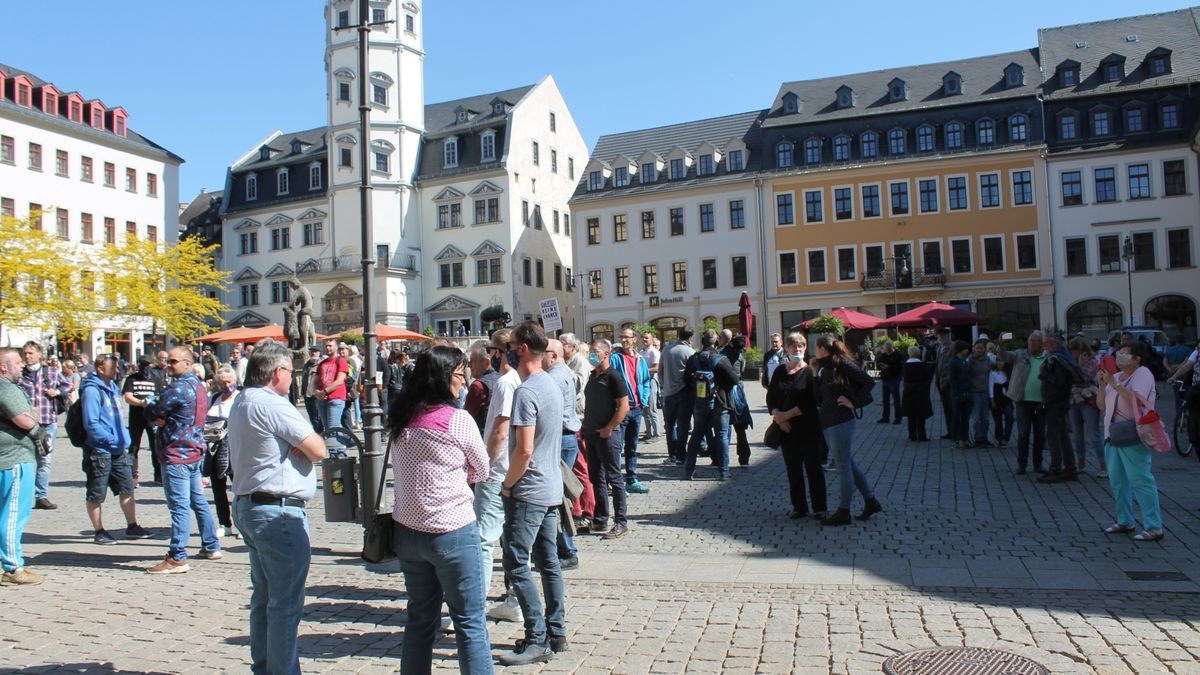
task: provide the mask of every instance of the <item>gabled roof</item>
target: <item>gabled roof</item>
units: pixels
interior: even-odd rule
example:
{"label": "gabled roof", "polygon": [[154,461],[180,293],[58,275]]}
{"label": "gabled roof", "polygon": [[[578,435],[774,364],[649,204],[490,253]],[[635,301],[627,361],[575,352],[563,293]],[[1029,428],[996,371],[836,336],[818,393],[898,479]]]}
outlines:
{"label": "gabled roof", "polygon": [[[323,126],[303,131],[281,134],[266,144],[272,151],[270,160],[261,160],[258,147],[248,155],[246,160],[232,167],[233,171],[237,173],[268,170],[304,161],[319,161],[325,159],[327,151],[325,139],[326,127]],[[296,140],[302,141],[302,149],[300,153],[292,154],[292,143]]]}
{"label": "gabled roof", "polygon": [[[477,126],[492,126],[498,121],[503,121],[509,109],[520,101],[536,85],[529,85],[498,92],[489,93],[443,102],[425,105],[425,125],[426,139],[454,135],[463,130],[469,130]],[[492,102],[496,99],[502,99],[506,104],[506,113],[492,114]],[[466,123],[458,123],[456,112],[460,107],[472,112],[472,115]]]}
{"label": "gabled roof", "polygon": [[184,208],[179,217],[179,222],[182,226],[186,226],[193,220],[200,216],[205,214],[217,204],[218,206],[224,192],[219,190],[211,192],[201,192]]}
{"label": "gabled roof", "polygon": [[[959,105],[1018,97],[1033,97],[1039,89],[1032,74],[1039,70],[1038,49],[1030,49],[959,60],[886,69],[876,71],[785,83],[779,88],[763,127],[768,128]],[[1005,86],[1005,68],[1014,63],[1024,68],[1026,84],[1009,88]],[[952,72],[962,76],[962,94],[943,95],[943,77]],[[851,87],[857,99],[854,107],[838,109],[836,92],[843,87]],[[891,101],[889,83],[898,78],[904,81],[909,92],[905,100]],[[801,104],[798,113],[783,114],[783,96],[790,92],[797,94]]]}
{"label": "gabled roof", "polygon": [[[1046,67],[1044,74],[1046,98],[1061,98],[1083,92],[1090,94],[1118,91],[1124,92],[1200,81],[1200,6],[1181,10],[1043,29],[1038,30],[1039,47]],[[1147,55],[1159,48],[1171,50],[1171,73],[1151,77],[1142,66]],[[1103,82],[1098,73],[1099,64],[1115,54],[1125,57],[1125,77],[1119,82]],[[1077,86],[1059,90],[1055,76],[1057,67],[1068,59],[1080,63],[1080,82]]]}
{"label": "gabled roof", "polygon": [[598,140],[591,156],[596,159],[606,162],[622,155],[636,159],[648,150],[664,158],[672,148],[678,147],[690,153],[706,141],[721,147],[732,138],[745,138],[756,130],[756,122],[765,111],[753,111],[683,123],[601,136]]}

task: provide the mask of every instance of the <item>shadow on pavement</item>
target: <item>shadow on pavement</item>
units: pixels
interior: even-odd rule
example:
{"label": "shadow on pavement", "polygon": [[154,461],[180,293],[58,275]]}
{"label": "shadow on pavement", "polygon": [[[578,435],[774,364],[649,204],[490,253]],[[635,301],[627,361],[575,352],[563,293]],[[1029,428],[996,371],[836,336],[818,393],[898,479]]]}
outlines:
{"label": "shadow on pavement", "polygon": [[171,671],[140,671],[117,669],[112,662],[100,663],[89,662],[87,663],[65,663],[61,664],[31,665],[21,669],[7,668],[0,668],[0,675],[10,675],[30,673],[69,673],[129,675],[165,675]]}

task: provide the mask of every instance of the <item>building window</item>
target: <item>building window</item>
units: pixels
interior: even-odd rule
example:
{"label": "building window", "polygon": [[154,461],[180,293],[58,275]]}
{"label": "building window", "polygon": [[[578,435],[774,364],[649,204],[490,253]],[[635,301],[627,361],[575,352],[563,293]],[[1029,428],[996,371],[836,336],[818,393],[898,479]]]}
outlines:
{"label": "building window", "polygon": [[534,166],[540,166],[540,159],[539,144],[536,140],[531,142],[532,156],[532,162]]}
{"label": "building window", "polygon": [[575,180],[575,176],[574,161],[573,157],[568,157],[568,172],[569,180],[573,181]]}
{"label": "building window", "polygon": [[827,279],[825,252],[822,248],[822,250],[807,251],[808,278],[808,282],[813,284],[820,283],[825,283]]}
{"label": "building window", "polygon": [[672,263],[672,283],[674,292],[687,292],[687,263],[683,261]]}
{"label": "building window", "polygon": [[374,24],[382,24],[386,22],[386,9],[382,8],[372,8],[372,17],[371,22]]}
{"label": "building window", "polygon": [[850,247],[837,249],[838,281],[853,281],[857,278],[855,249]]}
{"label": "building window", "polygon": [[239,235],[239,255],[243,255],[254,254],[258,252],[258,241],[257,232],[244,232]]}
{"label": "building window", "polygon": [[777,147],[777,168],[784,168],[793,166],[793,155],[794,147],[791,142],[780,142]]}
{"label": "building window", "polygon": [[984,237],[983,242],[985,271],[990,272],[999,272],[1004,271],[1005,266],[1004,259],[1003,237]]}
{"label": "building window", "polygon": [[902,129],[894,129],[889,132],[889,154],[894,156],[905,154],[907,145],[906,136],[906,132]]}
{"label": "building window", "polygon": [[1110,134],[1110,114],[1106,111],[1098,111],[1092,113],[1092,136],[1105,136]]}
{"label": "building window", "polygon": [[1060,140],[1072,140],[1078,138],[1077,121],[1077,116],[1072,114],[1068,114],[1060,116],[1059,121],[1059,132]]}
{"label": "building window", "polygon": [[627,167],[621,166],[614,169],[613,176],[613,183],[614,187],[624,187],[630,184],[629,172]]}
{"label": "building window", "polygon": [[656,235],[655,226],[655,215],[653,211],[643,211],[641,214],[641,224],[642,238],[645,240],[654,239]]}
{"label": "building window", "polygon": [[1168,263],[1170,268],[1186,268],[1192,266],[1192,254],[1189,228],[1167,230],[1167,241]]}
{"label": "building window", "polygon": [[1164,192],[1164,196],[1174,196],[1186,194],[1186,181],[1185,164],[1183,160],[1170,160],[1163,163],[1163,170]]}
{"label": "building window", "polygon": [[992,208],[1001,206],[1001,201],[999,183],[999,174],[982,174],[979,176],[980,190],[980,204],[981,208]]}
{"label": "building window", "polygon": [[1059,71],[1059,76],[1060,86],[1063,87],[1075,86],[1078,82],[1078,70],[1075,68],[1071,68],[1067,67]]}
{"label": "building window", "polygon": [[116,241],[116,233],[115,218],[104,218],[105,239],[105,243],[109,245],[115,245]]}
{"label": "building window", "polygon": [[989,119],[979,120],[976,127],[977,141],[977,145],[992,145],[995,141],[995,125],[993,120]]}
{"label": "building window", "polygon": [[498,198],[487,198],[474,200],[475,220],[475,224],[499,222],[499,203]]}
{"label": "building window", "polygon": [[702,176],[710,175],[714,173],[714,159],[712,154],[699,155],[698,162],[698,174]]}
{"label": "building window", "polygon": [[1037,256],[1036,235],[1032,234],[1016,234],[1017,266],[1017,270],[1031,270],[1037,268]]}
{"label": "building window", "polygon": [[1060,177],[1061,182],[1062,200],[1063,206],[1070,206],[1082,204],[1081,174],[1079,171],[1071,171],[1067,172],[1063,172]]}
{"label": "building window", "polygon": [[615,274],[616,288],[615,292],[617,297],[627,297],[630,293],[630,272],[629,267],[625,266],[615,268]]}
{"label": "building window", "polygon": [[891,213],[893,216],[898,215],[907,215],[910,209],[909,202],[909,186],[907,181],[890,183],[890,193]]}
{"label": "building window", "polygon": [[270,239],[271,237],[270,250],[290,249],[290,227],[280,227],[271,229]]}
{"label": "building window", "polygon": [[596,245],[600,243],[600,227],[598,218],[588,218],[586,223],[587,227],[587,239],[589,245]]}
{"label": "building window", "polygon": [[811,190],[805,192],[805,223],[819,223],[823,221],[823,191],[819,190]]}
{"label": "building window", "polygon": [[544,264],[543,260],[539,259],[535,261],[535,285],[539,288],[544,288]]}
{"label": "building window", "polygon": [[93,181],[93,161],[91,157],[82,156],[81,159],[81,180],[90,183]]}
{"label": "building window", "polygon": [[744,168],[743,150],[730,150],[727,156],[727,170],[731,172],[738,171],[742,171]]}
{"label": "building window", "polygon": [[781,285],[789,285],[797,283],[797,268],[796,253],[792,252],[779,253],[779,279]]}
{"label": "building window", "polygon": [[971,273],[972,269],[971,248],[969,239],[955,239],[951,241],[952,263],[953,272],[957,274],[967,274]]}
{"label": "building window", "polygon": [[745,213],[743,200],[731,200],[729,203],[730,229],[745,229]]}
{"label": "building window", "polygon": [[351,102],[351,86],[349,82],[337,82],[337,100],[343,102]]}
{"label": "building window", "polygon": [[438,206],[438,214],[437,229],[457,228],[462,226],[461,211],[461,204],[457,203],[443,204]]}
{"label": "building window", "polygon": [[314,165],[309,168],[309,190],[313,190],[320,189],[322,185],[322,173],[320,165]]}
{"label": "building window", "polygon": [[834,138],[833,149],[834,147],[834,161],[848,161],[850,157],[850,139],[846,136],[839,136]]}
{"label": "building window", "polygon": [[865,266],[865,274],[869,277],[879,277],[884,273],[885,265],[883,255],[883,247],[878,245],[864,246]]}
{"label": "building window", "polygon": [[502,259],[498,257],[482,259],[476,260],[476,284],[481,285],[498,283],[502,283]]}
{"label": "building window", "polygon": [[1099,261],[1099,269],[1100,273],[1121,272],[1121,244],[1119,235],[1102,235],[1097,238]]}
{"label": "building window", "polygon": [[376,151],[374,152],[375,164],[375,172],[388,173],[390,170],[390,158],[388,153]]}
{"label": "building window", "polygon": [[249,306],[255,306],[259,304],[258,291],[258,284],[244,284],[239,286],[240,294],[240,306],[244,307]]}
{"label": "building window", "polygon": [[821,153],[821,141],[818,139],[808,139],[805,143],[805,162],[809,164],[814,164],[822,162]]}
{"label": "building window", "polygon": [[777,225],[790,225],[794,224],[794,220],[793,197],[791,193],[776,194],[777,216]]}
{"label": "building window", "polygon": [[645,264],[643,267],[643,277],[644,293],[648,295],[653,295],[658,293],[657,264]]}
{"label": "building window", "polygon": [[1102,64],[1103,77],[1105,82],[1116,82],[1122,79],[1122,64],[1119,62],[1109,62]]}
{"label": "building window", "polygon": [[530,217],[530,213],[529,202],[526,200],[522,200],[522,222],[525,227],[529,227],[531,223]]}
{"label": "building window", "polygon": [[1127,108],[1125,114],[1125,131],[1128,133],[1135,133],[1144,131],[1144,116],[1143,109],[1139,107]]}
{"label": "building window", "polygon": [[589,191],[596,191],[601,190],[604,186],[604,179],[602,171],[593,171],[589,173]]}
{"label": "building window", "polygon": [[1009,140],[1014,143],[1027,141],[1028,137],[1028,121],[1025,115],[1017,114],[1009,118]]}
{"label": "building window", "polygon": [[1066,275],[1069,276],[1086,275],[1088,273],[1087,266],[1086,239],[1082,237],[1076,238],[1069,238],[1065,240]]}
{"label": "building window", "polygon": [[285,169],[281,169],[277,174],[277,195],[284,195],[288,194],[290,186],[289,181],[289,172]]}
{"label": "building window", "polygon": [[864,132],[860,138],[860,145],[861,157],[865,159],[874,158],[878,156],[878,135],[874,132]]}
{"label": "building window", "polygon": [[853,201],[852,188],[834,188],[835,206],[835,220],[848,220],[853,218]]}
{"label": "building window", "polygon": [[245,177],[245,186],[246,200],[249,201],[256,200],[258,195],[257,184],[257,177],[252,174]]}
{"label": "building window", "polygon": [[878,185],[863,185],[861,189],[863,216],[864,218],[877,217],[881,215],[880,189]]}
{"label": "building window", "polygon": [[711,259],[701,259],[702,285],[703,290],[717,289],[717,260]]}
{"label": "building window", "polygon": [[372,102],[378,105],[385,106],[388,104],[388,94],[386,85],[372,83]]}
{"label": "building window", "polygon": [[555,234],[561,234],[560,213],[558,209],[555,209],[552,211],[553,229]]}
{"label": "building window", "polygon": [[286,281],[272,281],[270,285],[270,300],[271,304],[281,304],[290,302],[290,284]]}
{"label": "building window", "polygon": [[551,164],[551,172],[556,174],[558,170],[557,150],[552,148],[550,152]]}
{"label": "building window", "polygon": [[[3,197],[0,200],[0,216],[7,217],[15,217],[15,200],[11,198]],[[87,213],[83,215],[87,218]]]}
{"label": "building window", "polygon": [[700,232],[713,232],[715,229],[715,224],[714,205],[712,203],[699,205]]}
{"label": "building window", "polygon": [[64,239],[69,239],[69,214],[68,210],[61,208],[56,208],[56,233],[59,238]]}
{"label": "building window", "polygon": [[656,165],[653,163],[646,163],[641,166],[639,182],[644,185],[656,182]]}
{"label": "building window", "polygon": [[495,133],[484,133],[481,137],[481,161],[495,161],[496,155]]}
{"label": "building window", "polygon": [[44,215],[41,204],[30,202],[28,209],[31,229],[38,231],[43,230],[43,215]]}
{"label": "building window", "polygon": [[926,125],[917,128],[917,149],[920,153],[935,150],[934,127]]}
{"label": "building window", "polygon": [[405,29],[406,33],[411,34],[415,34],[415,17],[411,14],[405,14]]}
{"label": "building window", "polygon": [[549,112],[549,130],[552,132],[556,132],[556,114],[553,112]]}
{"label": "building window", "polygon": [[13,137],[4,135],[0,135],[0,163],[12,165],[15,164],[15,141]]}
{"label": "building window", "polygon": [[444,143],[444,168],[453,168],[458,166],[458,154],[457,139],[447,139]]}
{"label": "building window", "polygon": [[115,187],[115,167],[114,163],[104,162],[104,187]]}
{"label": "building window", "polygon": [[1154,232],[1141,232],[1132,234],[1133,254],[1134,252],[1133,263],[1135,271],[1150,271],[1156,269],[1156,256],[1154,236]]}
{"label": "building window", "polygon": [[590,270],[588,274],[589,286],[589,299],[599,299],[603,297],[603,280],[600,270]]}
{"label": "building window", "polygon": [[1013,203],[1016,205],[1027,205],[1033,203],[1032,180],[1032,175],[1031,171],[1025,170],[1020,171],[1016,171],[1012,173],[1013,190]]}
{"label": "building window", "polygon": [[921,243],[922,257],[922,268],[925,274],[943,274],[942,252],[942,248],[940,240],[935,241],[926,241]]}
{"label": "building window", "polygon": [[669,180],[678,180],[686,177],[686,169],[684,160],[681,158],[670,159],[669,168]]}
{"label": "building window", "polygon": [[320,245],[324,243],[323,234],[323,222],[309,222],[303,223],[302,230],[302,240],[304,246]]}
{"label": "building window", "polygon": [[1137,164],[1128,166],[1128,198],[1132,200],[1137,199],[1146,199],[1152,197],[1150,184],[1149,167],[1147,164]]}
{"label": "building window", "polygon": [[137,186],[137,181],[136,170],[132,168],[126,168],[126,192],[136,192]]}
{"label": "building window", "polygon": [[1095,199],[1096,203],[1113,202],[1117,201],[1117,193],[1115,175],[1115,169],[1111,168],[1099,168],[1094,171],[1095,195]]}
{"label": "building window", "polygon": [[950,211],[967,209],[969,205],[966,177],[951,177],[947,179],[948,191],[948,207]]}
{"label": "building window", "polygon": [[735,287],[740,287],[748,285],[747,258],[744,256],[735,256],[731,258],[732,285]]}
{"label": "building window", "polygon": [[680,207],[670,209],[669,215],[670,236],[682,236],[684,233],[684,210]]}
{"label": "building window", "polygon": [[28,168],[37,171],[42,171],[42,148],[41,144],[31,143],[29,145],[28,160]]}
{"label": "building window", "polygon": [[614,242],[624,242],[628,240],[628,232],[626,215],[623,214],[613,215],[614,237]]}
{"label": "building window", "polygon": [[339,167],[352,168],[353,166],[353,160],[352,149],[344,147],[339,149]]}
{"label": "building window", "polygon": [[151,197],[156,197],[158,190],[158,183],[156,174],[152,173],[147,173],[147,195]]}
{"label": "building window", "polygon": [[963,125],[958,122],[950,122],[945,127],[945,144],[947,149],[960,149],[963,145]]}
{"label": "building window", "polygon": [[88,213],[81,213],[81,236],[83,243],[89,244],[93,242],[94,232],[94,224],[92,214]]}
{"label": "building window", "polygon": [[69,167],[68,166],[69,162],[68,153],[63,150],[56,150],[56,175],[64,177],[68,176]]}
{"label": "building window", "polygon": [[570,223],[570,214],[566,213],[563,213],[563,234],[566,236],[570,236],[571,232]]}
{"label": "building window", "polygon": [[920,209],[920,213],[933,213],[939,211],[939,203],[937,183],[937,179],[923,179],[918,182],[919,191]]}
{"label": "building window", "polygon": [[[464,286],[463,275],[463,264],[460,260],[455,262],[447,262],[439,264],[439,288],[461,287]],[[525,259],[526,266],[530,260]],[[525,285],[529,284],[528,277]]]}

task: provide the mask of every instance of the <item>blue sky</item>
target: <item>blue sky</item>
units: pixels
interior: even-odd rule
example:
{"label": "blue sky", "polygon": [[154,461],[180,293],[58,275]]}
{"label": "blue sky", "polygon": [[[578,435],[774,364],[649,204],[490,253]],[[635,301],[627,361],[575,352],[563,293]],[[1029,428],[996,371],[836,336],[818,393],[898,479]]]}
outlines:
{"label": "blue sky", "polygon": [[[764,0],[737,3],[703,0],[577,2],[573,0],[425,0],[426,102],[430,103],[532,83],[549,73],[555,77],[590,148],[599,135],[764,108],[782,82],[995,53],[1036,46],[1036,29],[1187,7],[1188,3],[1147,0],[1136,4],[1106,0],[1078,3],[1012,0],[986,14],[961,1],[932,0],[905,4],[902,12],[893,1],[863,0],[852,3]],[[73,1],[6,3],[0,60],[130,112],[130,127],[185,158],[179,197],[187,202],[201,189],[223,188],[226,166],[275,129],[301,130],[325,123],[323,0],[124,0],[120,3]]]}

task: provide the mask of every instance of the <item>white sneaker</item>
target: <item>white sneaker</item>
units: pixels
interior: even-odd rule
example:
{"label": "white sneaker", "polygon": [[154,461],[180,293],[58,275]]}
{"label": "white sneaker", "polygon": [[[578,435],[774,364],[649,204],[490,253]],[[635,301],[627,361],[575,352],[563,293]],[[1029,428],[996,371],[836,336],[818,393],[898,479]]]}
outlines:
{"label": "white sneaker", "polygon": [[223,526],[218,526],[216,530],[216,538],[222,538],[226,536],[226,528]]}
{"label": "white sneaker", "polygon": [[524,619],[522,610],[518,602],[513,594],[509,594],[504,601],[495,603],[487,610],[487,617],[494,620],[519,623],[523,623]]}

